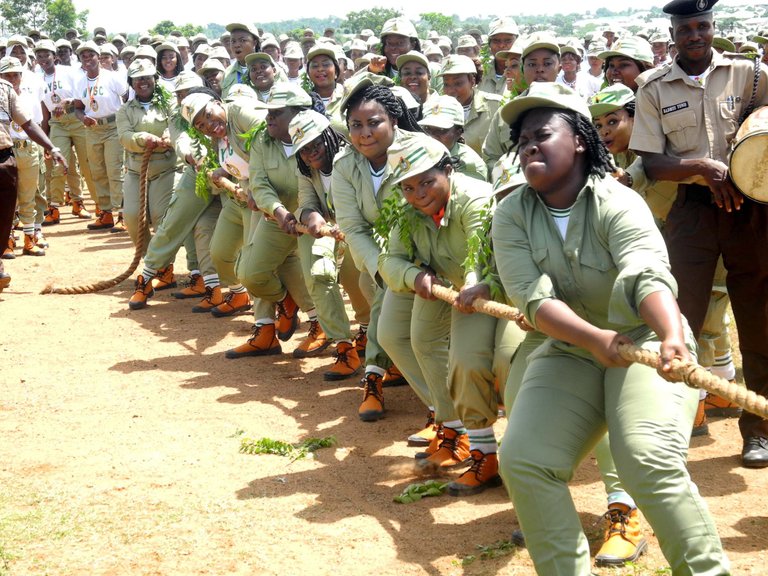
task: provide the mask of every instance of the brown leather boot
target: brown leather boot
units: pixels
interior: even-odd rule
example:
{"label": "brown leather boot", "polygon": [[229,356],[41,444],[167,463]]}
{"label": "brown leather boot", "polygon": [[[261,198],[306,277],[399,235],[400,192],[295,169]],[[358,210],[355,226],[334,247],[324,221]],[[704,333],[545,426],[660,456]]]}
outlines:
{"label": "brown leather boot", "polygon": [[152,280],[152,285],[155,290],[161,290],[173,288],[177,286],[173,270],[173,264],[171,264],[166,267],[158,270],[156,276]]}
{"label": "brown leather boot", "polygon": [[15,255],[14,251],[16,243],[12,234],[9,238],[0,258],[8,260],[9,259],[15,259]]}
{"label": "brown leather boot", "polygon": [[703,399],[699,401],[691,435],[692,437],[708,435],[708,429],[707,416],[705,410],[705,401]]}
{"label": "brown leather boot", "polygon": [[256,324],[250,338],[243,344],[233,349],[227,350],[225,354],[226,358],[233,359],[250,356],[260,356],[281,354],[281,346],[276,336],[274,324]]}
{"label": "brown leather boot", "polygon": [[417,469],[422,472],[435,472],[465,465],[470,461],[469,439],[466,433],[460,434],[452,428],[444,427],[442,438],[437,451],[424,459],[417,459],[416,462]]}
{"label": "brown leather boot", "polygon": [[418,452],[414,454],[414,459],[419,460],[426,459],[438,450],[443,439],[444,433],[444,426],[441,424],[436,424],[435,435],[431,440],[429,444],[424,451]]}
{"label": "brown leather boot", "polygon": [[704,401],[704,410],[707,417],[739,417],[742,412],[742,408],[715,394],[708,393]]}
{"label": "brown leather boot", "polygon": [[416,433],[415,433],[408,437],[407,442],[408,446],[429,446],[432,441],[436,436],[437,432],[437,426],[435,422],[435,415],[434,411],[429,410],[426,423],[423,429]]}
{"label": "brown leather boot", "polygon": [[406,379],[397,367],[393,364],[387,369],[383,379],[383,387],[388,387],[403,386],[408,384]]}
{"label": "brown leather boot", "polygon": [[371,372],[367,372],[363,380],[364,384],[364,397],[358,411],[359,418],[366,422],[375,421],[384,417],[385,411],[383,399],[382,381],[383,379],[381,375]]}
{"label": "brown leather boot", "polygon": [[640,528],[639,515],[637,508],[631,510],[625,504],[615,503],[609,505],[608,510],[604,516],[608,523],[605,535],[605,541],[595,558],[596,566],[621,566],[628,562],[633,562],[647,549],[647,543]]}
{"label": "brown leather boot", "polygon": [[98,218],[93,222],[87,225],[88,230],[97,231],[110,229],[114,227],[114,220],[111,211],[102,211]]}
{"label": "brown leather boot", "polygon": [[24,244],[22,253],[25,255],[36,256],[45,256],[45,250],[37,246],[36,240],[34,235],[24,234]]}
{"label": "brown leather boot", "polygon": [[362,326],[361,326],[355,336],[354,340],[358,356],[361,358],[365,358],[365,353],[367,345],[367,325],[364,330]]}
{"label": "brown leather boot", "polygon": [[60,213],[59,208],[53,205],[49,205],[47,210],[45,212],[45,216],[42,225],[47,226],[58,224],[60,223]]}
{"label": "brown leather boot", "polygon": [[335,353],[336,359],[332,367],[324,373],[324,381],[339,381],[351,377],[357,373],[361,366],[361,362],[354,344],[344,341],[342,341],[337,344]]}
{"label": "brown leather boot", "polygon": [[82,200],[74,200],[72,203],[72,214],[77,217],[83,219],[89,219],[92,217],[89,211],[85,208]]}
{"label": "brown leather boot", "polygon": [[310,321],[310,327],[306,337],[293,352],[293,357],[298,358],[314,357],[320,355],[331,344],[331,340],[327,336],[320,325],[317,319]]}
{"label": "brown leather boot", "polygon": [[290,294],[286,292],[286,296],[276,304],[276,315],[275,319],[278,338],[283,341],[288,341],[292,336],[299,325],[298,306]]}
{"label": "brown leather boot", "polygon": [[173,296],[178,299],[200,298],[206,295],[206,290],[202,275],[195,273],[197,274],[191,274],[186,286],[180,290],[173,293]]}
{"label": "brown leather boot", "polygon": [[122,212],[118,212],[117,219],[114,226],[110,231],[112,233],[117,233],[126,232],[127,228],[125,222]]}
{"label": "brown leather boot", "polygon": [[205,295],[201,301],[191,309],[193,313],[210,313],[213,308],[223,303],[223,298],[220,286],[213,287],[205,287]]}
{"label": "brown leather boot", "polygon": [[135,282],[135,289],[133,294],[129,300],[129,308],[132,310],[137,310],[145,308],[147,305],[147,300],[154,295],[154,291],[151,280],[149,281],[145,280],[143,276],[139,275]]}
{"label": "brown leather boot", "polygon": [[226,317],[231,316],[240,312],[246,311],[251,308],[251,303],[247,291],[237,293],[229,292],[223,297],[223,301],[218,305],[211,309],[211,314],[215,317]]}
{"label": "brown leather boot", "polygon": [[477,494],[489,488],[502,486],[502,480],[498,473],[498,461],[496,453],[486,454],[479,450],[471,450],[472,466],[466,471],[456,480],[449,483],[447,487],[447,493],[452,496],[467,496]]}

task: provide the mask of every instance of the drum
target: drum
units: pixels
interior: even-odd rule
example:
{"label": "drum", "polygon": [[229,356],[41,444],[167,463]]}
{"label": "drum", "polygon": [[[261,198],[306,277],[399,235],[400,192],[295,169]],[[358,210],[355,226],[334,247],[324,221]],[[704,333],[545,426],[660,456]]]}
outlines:
{"label": "drum", "polygon": [[763,203],[768,203],[768,106],[757,109],[748,116],[739,129],[733,141],[729,165],[730,176],[737,189],[752,200]]}

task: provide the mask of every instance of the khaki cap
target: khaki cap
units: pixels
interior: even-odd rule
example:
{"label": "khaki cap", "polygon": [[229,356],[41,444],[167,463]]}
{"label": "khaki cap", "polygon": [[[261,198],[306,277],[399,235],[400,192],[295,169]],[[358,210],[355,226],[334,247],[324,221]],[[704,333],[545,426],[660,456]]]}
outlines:
{"label": "khaki cap", "polygon": [[253,27],[247,24],[237,22],[229,24],[225,27],[227,31],[231,33],[237,30],[244,30],[248,32],[252,35],[257,39],[259,39],[259,35],[257,30]]}
{"label": "khaki cap", "polygon": [[496,164],[492,170],[493,193],[496,195],[516,188],[526,183],[525,175],[523,174],[519,160],[519,156],[513,153],[503,156]]}
{"label": "khaki cap", "polygon": [[617,56],[629,58],[638,61],[653,65],[654,61],[653,51],[649,42],[637,36],[627,36],[622,38],[613,45],[610,49],[599,54],[598,58],[605,60],[611,57]]}
{"label": "khaki cap", "polygon": [[154,76],[157,71],[154,65],[149,60],[141,58],[133,61],[130,65],[127,72],[128,78],[135,78],[147,76]]}
{"label": "khaki cap", "polygon": [[457,44],[457,48],[475,48],[479,47],[475,38],[476,37],[466,34],[459,37]]}
{"label": "khaki cap", "polygon": [[195,72],[185,70],[178,75],[175,82],[173,90],[174,93],[179,91],[186,90],[196,87],[203,87],[204,83],[201,77]]}
{"label": "khaki cap", "polygon": [[395,34],[417,39],[418,35],[415,27],[411,21],[403,17],[395,17],[386,21],[382,27],[380,38],[382,39],[387,35]]}
{"label": "khaki cap", "polygon": [[[157,57],[157,52],[152,46],[148,45],[141,45],[137,47],[135,55],[137,57],[143,57],[150,58],[156,61]],[[79,54],[79,48],[78,51]]]}
{"label": "khaki cap", "polygon": [[264,109],[280,109],[295,106],[310,106],[312,103],[312,98],[301,87],[296,84],[288,82],[280,82],[273,85],[265,102],[260,102],[255,103],[255,107]]}
{"label": "khaki cap", "polygon": [[623,108],[626,104],[635,101],[635,94],[631,89],[622,84],[614,84],[603,89],[591,97],[589,101],[589,109],[593,119],[616,111]]}
{"label": "khaki cap", "polygon": [[184,119],[191,124],[194,124],[194,120],[196,117],[210,102],[214,101],[214,97],[208,94],[199,93],[187,95],[181,102],[181,114]]}
{"label": "khaki cap", "polygon": [[0,74],[7,73],[24,73],[24,67],[18,58],[7,56],[0,59]]}
{"label": "khaki cap", "polygon": [[219,59],[209,57],[200,67],[197,74],[202,74],[208,71],[216,70],[226,74],[226,69]]}
{"label": "khaki cap", "polygon": [[340,103],[340,109],[343,113],[347,109],[348,103],[353,95],[369,86],[378,85],[387,87],[391,87],[395,84],[391,79],[383,75],[375,74],[365,71],[356,74],[349,79],[345,85],[347,92]]}
{"label": "khaki cap", "polygon": [[306,63],[308,64],[314,58],[318,56],[323,55],[328,57],[336,63],[337,63],[337,54],[333,47],[327,45],[319,44],[315,44],[308,52],[306,58]]}
{"label": "khaki cap", "polygon": [[565,86],[552,82],[534,82],[530,87],[525,95],[519,96],[506,104],[501,110],[500,114],[503,121],[511,125],[525,112],[537,108],[554,108],[574,111],[590,119],[592,118],[589,108],[584,100],[576,92]]}
{"label": "khaki cap", "polygon": [[[78,46],[76,52],[79,56],[82,52],[90,50],[96,53],[96,54],[100,54],[100,47],[92,41],[87,41]],[[154,50],[151,51],[154,52]]]}
{"label": "khaki cap", "polygon": [[257,61],[265,61],[272,65],[272,67],[276,68],[276,64],[273,58],[269,54],[262,52],[255,52],[257,53],[252,53],[246,56],[245,60],[245,64],[248,66]]}
{"label": "khaki cap", "polygon": [[547,49],[560,56],[560,48],[555,37],[551,34],[546,32],[536,32],[526,37],[524,47],[521,53],[522,59],[524,59],[532,52],[539,49]]}
{"label": "khaki cap", "polygon": [[518,36],[520,32],[518,26],[512,17],[507,16],[505,17],[500,17],[493,19],[489,25],[489,30],[488,37],[490,38],[495,35],[503,33]]}
{"label": "khaki cap", "polygon": [[40,50],[46,50],[55,53],[56,51],[56,45],[52,40],[48,39],[41,39],[36,45],[34,49],[34,53]]}
{"label": "khaki cap", "polygon": [[289,123],[288,130],[293,146],[292,154],[298,154],[301,149],[309,143],[321,135],[323,131],[330,126],[330,122],[327,117],[313,110],[308,110],[297,113]]}
{"label": "khaki cap", "polygon": [[65,47],[69,48],[71,51],[72,47],[72,46],[71,42],[65,39],[60,39],[55,42],[55,44],[56,48]]}
{"label": "khaki cap", "polygon": [[394,142],[387,151],[387,163],[393,178],[392,184],[395,185],[412,176],[420,174],[431,169],[445,156],[449,154],[448,149],[441,143],[435,139],[425,134],[414,133],[412,138],[403,138]]}
{"label": "khaki cap", "polygon": [[457,74],[477,74],[477,69],[473,60],[466,56],[454,54],[446,57],[442,62],[441,70],[438,75],[441,76]]}
{"label": "khaki cap", "polygon": [[462,106],[455,97],[444,95],[436,95],[428,99],[423,109],[423,118],[418,123],[422,126],[431,126],[443,129],[449,129],[455,126],[464,126],[464,111]]}
{"label": "khaki cap", "polygon": [[424,55],[420,52],[413,50],[399,56],[396,61],[397,68],[400,69],[408,62],[416,62],[427,68],[429,76],[431,73],[429,70],[429,62]]}

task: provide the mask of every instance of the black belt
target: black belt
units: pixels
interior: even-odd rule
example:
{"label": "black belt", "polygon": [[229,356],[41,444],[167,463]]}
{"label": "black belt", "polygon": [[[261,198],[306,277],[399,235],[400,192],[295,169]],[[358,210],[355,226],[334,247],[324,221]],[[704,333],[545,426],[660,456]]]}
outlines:
{"label": "black belt", "polygon": [[708,205],[713,203],[713,198],[712,193],[709,187],[696,184],[683,184],[678,187],[678,194],[684,193],[685,197],[685,201],[691,201]]}

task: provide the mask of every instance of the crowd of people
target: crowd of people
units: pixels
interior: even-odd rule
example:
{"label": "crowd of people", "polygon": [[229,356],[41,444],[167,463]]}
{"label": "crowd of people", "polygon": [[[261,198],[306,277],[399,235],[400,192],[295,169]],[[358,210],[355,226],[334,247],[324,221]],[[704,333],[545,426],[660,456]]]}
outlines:
{"label": "crowd of people", "polygon": [[[694,359],[723,379],[736,380],[729,335],[729,302],[738,332],[745,386],[761,395],[768,393],[768,207],[732,184],[727,157],[737,129],[752,111],[768,103],[768,71],[761,62],[767,37],[718,36],[712,0],[674,0],[664,7],[671,27],[634,34],[610,29],[581,38],[559,38],[547,31],[522,31],[511,16],[492,19],[487,34],[472,29],[452,40],[432,32],[420,39],[414,24],[401,16],[340,42],[334,32],[275,37],[244,23],[230,23],[220,39],[141,36],[137,47],[99,27],[86,42],[74,31],[55,41],[37,33],[7,39],[0,62],[0,177],[5,181],[0,208],[0,239],[8,239],[2,259],[16,257],[14,223],[23,236],[23,256],[45,256],[44,227],[58,224],[65,205],[93,231],[125,232],[140,246],[140,179],[146,177],[146,219],[152,231],[128,307],[144,310],[159,290],[175,288],[174,298],[196,300],[190,311],[218,318],[253,312],[252,336],[225,352],[230,359],[280,354],[306,315],[310,328],[293,351],[294,358],[334,355],[324,381],[363,378],[358,417],[367,423],[386,417],[385,388],[409,384],[428,415],[425,425],[407,438],[419,474],[457,472],[446,491],[466,497],[505,485],[521,525],[514,541],[527,546],[539,574],[589,574],[593,560],[567,487],[575,469],[590,451],[596,456],[607,496],[605,540],[594,561],[599,565],[621,565],[637,559],[647,548],[638,517],[640,510],[651,525],[674,574],[726,574],[730,571],[714,523],[685,466],[690,436],[708,434],[707,418],[739,416],[744,467],[768,468],[768,422],[716,396],[670,383],[672,359]],[[624,342],[660,352],[658,370],[630,364],[618,354]],[[520,310],[515,322],[473,312],[477,299],[504,301]],[[184,245],[189,280],[178,288],[173,262]],[[435,297],[437,284],[457,291],[455,304]],[[508,422],[500,445],[492,427],[505,412]],[[96,206],[94,215],[84,207],[85,188]],[[0,290],[11,282],[0,261]]]}

